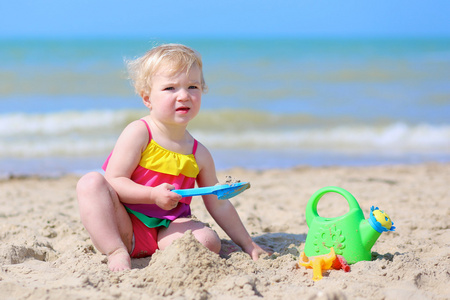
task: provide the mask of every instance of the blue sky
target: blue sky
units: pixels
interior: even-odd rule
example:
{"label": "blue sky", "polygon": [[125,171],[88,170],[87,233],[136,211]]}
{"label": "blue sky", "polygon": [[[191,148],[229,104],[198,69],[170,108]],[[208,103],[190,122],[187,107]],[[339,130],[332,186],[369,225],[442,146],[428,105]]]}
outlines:
{"label": "blue sky", "polygon": [[170,36],[193,37],[203,37],[226,36],[235,37],[258,36],[324,36],[328,37],[379,36],[450,36],[450,27],[448,19],[450,12],[450,0],[375,0],[371,1],[357,0],[289,0],[285,1],[243,0],[195,0],[181,1],[157,0],[120,0],[78,0],[74,1],[56,0],[12,0],[0,2],[0,37],[145,37],[150,38]]}

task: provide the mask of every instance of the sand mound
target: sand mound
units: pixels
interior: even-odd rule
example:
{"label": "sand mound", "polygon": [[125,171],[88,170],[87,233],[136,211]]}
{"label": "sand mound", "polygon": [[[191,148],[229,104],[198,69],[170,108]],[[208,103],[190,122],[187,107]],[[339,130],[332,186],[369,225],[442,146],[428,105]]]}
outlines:
{"label": "sand mound", "polygon": [[210,251],[196,240],[192,233],[188,231],[179,239],[163,251],[157,251],[152,257],[148,266],[143,269],[131,280],[139,283],[142,288],[149,289],[152,294],[156,294],[164,296],[171,295],[185,295],[187,291],[196,294],[202,294],[220,280],[233,272],[233,268],[227,264],[226,260],[222,258],[218,255]]}

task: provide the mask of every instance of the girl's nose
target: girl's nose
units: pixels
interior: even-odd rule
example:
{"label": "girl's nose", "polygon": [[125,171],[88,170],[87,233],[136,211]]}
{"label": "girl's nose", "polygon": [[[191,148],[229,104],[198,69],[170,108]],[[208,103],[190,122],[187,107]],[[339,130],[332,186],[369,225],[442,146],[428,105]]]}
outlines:
{"label": "girl's nose", "polygon": [[189,92],[185,89],[180,89],[180,90],[177,96],[177,100],[180,101],[184,101],[189,100],[190,96]]}

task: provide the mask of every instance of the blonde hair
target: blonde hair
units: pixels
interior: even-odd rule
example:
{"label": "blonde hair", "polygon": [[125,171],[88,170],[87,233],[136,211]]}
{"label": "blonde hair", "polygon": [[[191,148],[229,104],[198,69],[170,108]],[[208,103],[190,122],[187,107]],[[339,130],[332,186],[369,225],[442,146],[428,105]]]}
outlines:
{"label": "blonde hair", "polygon": [[127,65],[130,78],[133,82],[136,93],[142,96],[150,94],[153,77],[160,68],[164,66],[169,75],[174,75],[182,71],[186,71],[187,75],[193,66],[197,66],[200,70],[201,74],[201,87],[203,92],[206,92],[207,88],[203,75],[201,55],[194,50],[184,45],[178,44],[165,44],[155,47],[142,56],[134,60],[127,61]]}

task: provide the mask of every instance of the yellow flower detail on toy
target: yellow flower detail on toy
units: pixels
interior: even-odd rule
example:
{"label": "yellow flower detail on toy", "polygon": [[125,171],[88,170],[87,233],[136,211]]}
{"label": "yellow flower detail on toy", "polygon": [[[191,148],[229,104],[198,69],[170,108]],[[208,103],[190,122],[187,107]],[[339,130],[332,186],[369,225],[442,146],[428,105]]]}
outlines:
{"label": "yellow flower detail on toy", "polygon": [[381,233],[381,232],[388,231],[394,231],[396,227],[392,225],[394,225],[394,224],[387,214],[385,213],[377,207],[372,206],[371,209],[369,220],[369,222],[372,227],[372,228]]}
{"label": "yellow flower detail on toy", "polygon": [[387,229],[391,229],[392,225],[392,222],[390,218],[384,211],[379,210],[375,210],[374,209],[373,214],[375,218],[381,225]]}

